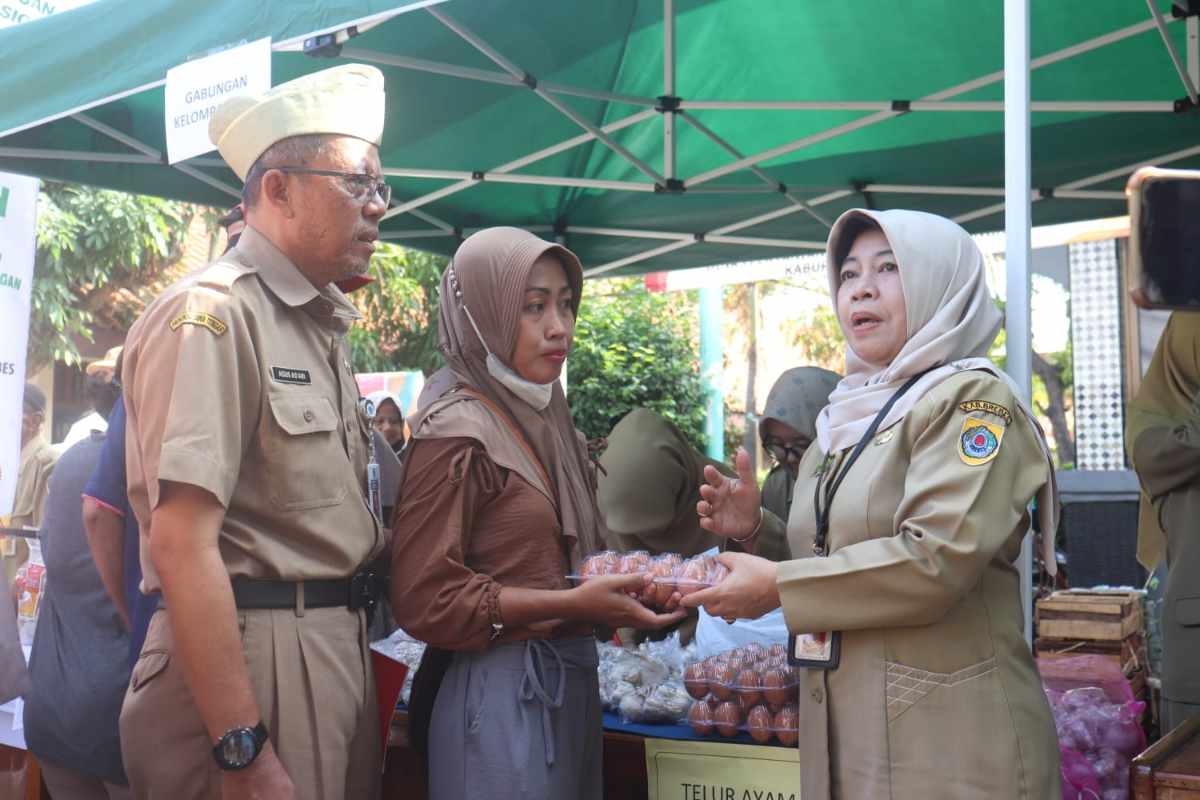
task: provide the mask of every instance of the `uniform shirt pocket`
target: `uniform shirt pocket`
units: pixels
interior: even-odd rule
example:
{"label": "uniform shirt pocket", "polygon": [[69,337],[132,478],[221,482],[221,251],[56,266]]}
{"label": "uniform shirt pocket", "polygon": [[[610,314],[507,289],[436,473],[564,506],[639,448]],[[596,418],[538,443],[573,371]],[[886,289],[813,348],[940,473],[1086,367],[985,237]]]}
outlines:
{"label": "uniform shirt pocket", "polygon": [[1200,595],[1176,598],[1174,608],[1176,621],[1181,625],[1187,627],[1200,626]]}
{"label": "uniform shirt pocket", "polygon": [[338,504],[345,499],[347,492],[348,460],[339,439],[340,419],[329,399],[319,395],[295,393],[271,394],[269,402],[274,423],[266,433],[266,467],[271,501],[276,507],[286,510],[306,510]]}

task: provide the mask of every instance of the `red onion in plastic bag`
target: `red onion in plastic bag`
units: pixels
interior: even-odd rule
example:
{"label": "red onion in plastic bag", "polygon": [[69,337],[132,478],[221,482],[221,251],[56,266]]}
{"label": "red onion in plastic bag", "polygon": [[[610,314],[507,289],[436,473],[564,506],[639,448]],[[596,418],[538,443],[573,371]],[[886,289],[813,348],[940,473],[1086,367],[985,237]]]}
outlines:
{"label": "red onion in plastic bag", "polygon": [[1075,749],[1060,745],[1060,766],[1062,782],[1062,800],[1093,800],[1100,797],[1101,788],[1095,772],[1087,758]]}

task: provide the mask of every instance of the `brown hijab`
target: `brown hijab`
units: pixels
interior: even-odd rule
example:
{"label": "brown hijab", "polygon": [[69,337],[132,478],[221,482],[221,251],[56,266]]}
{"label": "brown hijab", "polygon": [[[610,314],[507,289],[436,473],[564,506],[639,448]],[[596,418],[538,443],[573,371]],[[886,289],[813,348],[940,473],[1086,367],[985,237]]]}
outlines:
{"label": "brown hijab", "polygon": [[[1138,437],[1147,430],[1157,427],[1173,428],[1187,423],[1195,412],[1193,403],[1200,392],[1200,312],[1172,312],[1158,343],[1152,359],[1135,398],[1130,405],[1126,424],[1126,444],[1131,462]],[[1150,571],[1166,556],[1166,538],[1159,515],[1161,498],[1151,498],[1143,490],[1139,512],[1137,559]]]}
{"label": "brown hijab", "polygon": [[583,436],[576,429],[560,383],[553,383],[550,403],[541,411],[535,409],[490,375],[486,362],[488,351],[509,367],[515,347],[526,285],[534,263],[544,254],[557,255],[574,290],[573,311],[578,313],[583,281],[581,262],[571,251],[518,228],[498,227],[478,231],[463,242],[443,276],[440,295],[439,346],[456,381],[455,389],[444,393],[409,419],[414,439],[466,436],[481,442],[491,458],[498,465],[518,473],[555,504],[573,569],[587,555],[600,548],[604,538],[595,499],[594,474]]}

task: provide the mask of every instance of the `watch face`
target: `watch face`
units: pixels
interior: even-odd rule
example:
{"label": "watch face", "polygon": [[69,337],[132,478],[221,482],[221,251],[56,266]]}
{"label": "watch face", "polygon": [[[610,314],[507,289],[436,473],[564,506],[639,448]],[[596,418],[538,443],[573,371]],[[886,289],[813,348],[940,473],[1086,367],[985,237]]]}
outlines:
{"label": "watch face", "polygon": [[244,767],[251,763],[257,754],[256,741],[253,731],[247,727],[228,732],[222,739],[219,746],[222,760],[231,768],[235,769]]}

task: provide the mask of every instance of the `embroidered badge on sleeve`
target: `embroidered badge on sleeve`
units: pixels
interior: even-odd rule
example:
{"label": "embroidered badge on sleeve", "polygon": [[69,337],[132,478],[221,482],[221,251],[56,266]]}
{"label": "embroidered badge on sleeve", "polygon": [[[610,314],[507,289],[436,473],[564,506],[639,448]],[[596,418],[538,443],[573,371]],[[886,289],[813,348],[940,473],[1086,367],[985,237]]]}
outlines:
{"label": "embroidered badge on sleeve", "polygon": [[228,328],[227,324],[208,312],[185,311],[170,321],[169,327],[172,332],[177,331],[184,325],[193,325],[205,328],[217,336],[223,335]]}
{"label": "embroidered badge on sleeve", "polygon": [[998,453],[1005,429],[1004,427],[977,416],[968,415],[964,420],[959,440],[959,457],[966,465],[975,466],[985,464],[994,458]]}

